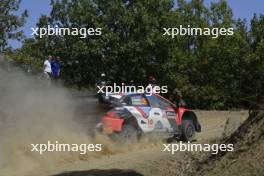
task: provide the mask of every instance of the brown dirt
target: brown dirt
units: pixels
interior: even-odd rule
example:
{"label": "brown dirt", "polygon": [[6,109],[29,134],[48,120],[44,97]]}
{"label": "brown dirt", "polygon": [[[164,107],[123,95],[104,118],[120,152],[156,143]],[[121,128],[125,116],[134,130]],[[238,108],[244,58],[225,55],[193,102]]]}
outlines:
{"label": "brown dirt", "polygon": [[[62,173],[66,171],[71,171],[70,176],[77,176],[78,171],[82,170],[83,172],[81,176],[85,176],[91,174],[92,169],[104,170],[108,170],[110,174],[114,168],[125,170],[132,169],[137,173],[148,176],[149,175],[155,176],[164,175],[180,175],[185,172],[188,167],[193,159],[191,158],[198,155],[205,155],[205,154],[186,152],[178,152],[173,155],[166,152],[162,152],[164,140],[155,138],[154,140],[147,138],[142,140],[139,144],[130,147],[124,150],[120,145],[120,152],[114,154],[110,154],[105,156],[101,156],[97,158],[88,158],[84,161],[80,161],[59,167],[47,173]],[[249,114],[245,111],[238,111],[234,112],[228,111],[197,111],[198,118],[199,118],[202,125],[203,129],[201,133],[197,135],[197,143],[207,143],[216,139],[221,138],[224,131],[224,127],[227,119],[231,117],[240,117],[244,120],[247,116]],[[61,176],[66,176],[65,174],[61,174]],[[191,162],[184,162],[189,160]]]}
{"label": "brown dirt", "polygon": [[253,111],[240,127],[233,133],[229,136],[220,140],[221,143],[232,143],[235,147],[235,151],[231,152],[222,152],[217,155],[213,156],[212,155],[206,156],[199,162],[194,163],[192,172],[186,173],[188,175],[196,175],[215,176],[230,175],[251,176],[249,175],[263,176],[264,172],[264,117],[264,113],[263,109],[258,111]]}

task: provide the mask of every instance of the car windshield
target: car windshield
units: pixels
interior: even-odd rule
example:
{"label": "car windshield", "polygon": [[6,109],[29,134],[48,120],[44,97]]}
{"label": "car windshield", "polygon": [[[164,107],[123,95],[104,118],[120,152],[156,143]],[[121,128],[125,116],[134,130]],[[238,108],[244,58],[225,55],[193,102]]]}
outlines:
{"label": "car windshield", "polygon": [[148,99],[150,103],[151,106],[154,107],[158,107],[164,109],[171,108],[174,106],[167,101],[158,96],[154,95],[151,96],[149,96]]}

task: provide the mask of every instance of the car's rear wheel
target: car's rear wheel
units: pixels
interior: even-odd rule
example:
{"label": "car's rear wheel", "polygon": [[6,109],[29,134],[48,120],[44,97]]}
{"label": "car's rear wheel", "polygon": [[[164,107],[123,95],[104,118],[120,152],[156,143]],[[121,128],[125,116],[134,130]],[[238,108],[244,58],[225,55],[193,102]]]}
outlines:
{"label": "car's rear wheel", "polygon": [[139,136],[138,130],[132,125],[126,124],[128,125],[124,125],[121,132],[120,131],[119,136],[120,142],[121,142],[125,144],[129,144],[138,142]]}
{"label": "car's rear wheel", "polygon": [[188,120],[183,120],[182,125],[182,133],[181,140],[186,141],[192,141],[194,139],[195,135],[195,128],[194,124],[192,120],[186,119]]}

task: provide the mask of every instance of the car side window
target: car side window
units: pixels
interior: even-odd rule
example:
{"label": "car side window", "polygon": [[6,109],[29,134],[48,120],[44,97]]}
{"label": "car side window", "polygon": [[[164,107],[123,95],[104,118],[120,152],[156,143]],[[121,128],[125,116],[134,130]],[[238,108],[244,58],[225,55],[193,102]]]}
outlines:
{"label": "car side window", "polygon": [[123,99],[123,103],[124,101],[127,105],[132,106],[130,105],[135,106],[149,106],[149,103],[145,96],[139,95],[133,95],[131,96],[126,97]]}
{"label": "car side window", "polygon": [[156,108],[157,106],[159,109],[160,105],[157,97],[153,95],[149,96],[147,96],[147,97],[149,101],[151,106]]}

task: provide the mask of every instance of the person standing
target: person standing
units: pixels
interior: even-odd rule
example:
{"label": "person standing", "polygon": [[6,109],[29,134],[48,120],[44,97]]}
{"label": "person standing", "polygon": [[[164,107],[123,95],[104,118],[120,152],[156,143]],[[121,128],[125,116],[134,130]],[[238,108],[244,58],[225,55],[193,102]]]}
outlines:
{"label": "person standing", "polygon": [[176,105],[178,106],[176,107],[185,107],[186,105],[185,100],[184,102],[183,97],[181,91],[180,91],[176,88],[175,88],[172,93],[173,93],[173,100],[174,100]]}
{"label": "person standing", "polygon": [[57,80],[60,74],[61,65],[60,62],[60,57],[54,57],[51,62],[51,65],[52,75],[55,81],[56,80]]}
{"label": "person standing", "polygon": [[48,57],[44,62],[44,71],[43,71],[45,78],[50,79],[52,71],[51,68],[51,63],[52,57],[50,54]]}
{"label": "person standing", "polygon": [[157,81],[155,77],[151,76],[149,76],[149,83],[146,88],[147,92],[148,93],[152,93],[150,94],[155,93],[159,94],[160,93],[156,90],[160,89],[158,87],[160,86],[157,85]]}

